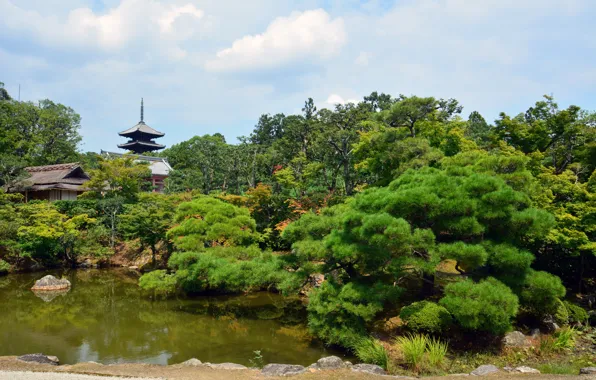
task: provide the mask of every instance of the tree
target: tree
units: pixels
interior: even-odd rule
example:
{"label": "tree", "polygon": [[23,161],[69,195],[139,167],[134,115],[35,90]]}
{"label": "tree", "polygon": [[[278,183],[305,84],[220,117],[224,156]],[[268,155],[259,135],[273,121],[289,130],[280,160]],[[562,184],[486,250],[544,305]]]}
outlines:
{"label": "tree", "polygon": [[99,158],[99,169],[93,169],[89,171],[89,175],[92,179],[86,183],[86,187],[90,190],[86,197],[105,198],[122,197],[126,199],[134,199],[137,195],[148,183],[147,179],[152,176],[147,163],[141,162],[136,162],[134,158],[129,156],[125,156],[121,158]]}
{"label": "tree", "polygon": [[155,269],[156,265],[157,244],[167,241],[166,234],[171,226],[173,221],[175,202],[173,198],[157,193],[146,193],[140,195],[138,202],[134,204],[126,205],[124,213],[120,217],[121,227],[126,238],[139,239],[141,244],[149,247],[152,254],[152,264]]}
{"label": "tree", "polygon": [[478,143],[487,143],[489,139],[491,129],[489,125],[480,113],[476,111],[474,111],[469,115],[468,119],[466,131],[465,135]]}

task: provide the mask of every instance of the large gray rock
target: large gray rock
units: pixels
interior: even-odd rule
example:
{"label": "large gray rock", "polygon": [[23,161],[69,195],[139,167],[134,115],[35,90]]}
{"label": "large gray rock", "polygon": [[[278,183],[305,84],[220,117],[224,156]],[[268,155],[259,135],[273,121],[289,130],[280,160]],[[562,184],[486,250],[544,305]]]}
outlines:
{"label": "large gray rock", "polygon": [[480,366],[470,373],[470,375],[477,376],[483,376],[494,373],[499,372],[499,370],[496,366],[492,365],[482,365]]}
{"label": "large gray rock", "polygon": [[261,374],[268,376],[289,376],[298,375],[306,372],[306,367],[299,365],[277,364],[268,364],[262,369]]}
{"label": "large gray rock", "polygon": [[361,363],[362,364],[357,364],[352,366],[352,371],[369,373],[374,374],[384,375],[386,373],[385,370],[381,367],[377,365]]}
{"label": "large gray rock", "polygon": [[35,283],[31,290],[36,291],[51,291],[62,290],[70,288],[71,284],[69,280],[63,279],[59,279],[51,275],[47,275],[39,280],[35,282]]}
{"label": "large gray rock", "polygon": [[507,333],[502,340],[503,345],[506,347],[525,347],[529,345],[527,339],[527,337],[522,333],[518,331],[512,331],[514,332]]}
{"label": "large gray rock", "polygon": [[596,367],[587,367],[580,369],[580,374],[583,375],[596,375]]}
{"label": "large gray rock", "polygon": [[201,361],[195,358],[192,358],[179,364],[181,366],[192,366],[190,367],[198,366],[202,366],[203,364]]}
{"label": "large gray rock", "polygon": [[59,365],[59,359],[55,356],[48,356],[41,353],[37,353],[33,354],[28,354],[20,356],[17,359],[24,362],[35,363],[42,364]]}
{"label": "large gray rock", "polygon": [[344,368],[346,367],[346,365],[342,359],[336,356],[328,356],[330,357],[325,357],[318,360],[316,364],[316,368],[323,370],[330,370]]}

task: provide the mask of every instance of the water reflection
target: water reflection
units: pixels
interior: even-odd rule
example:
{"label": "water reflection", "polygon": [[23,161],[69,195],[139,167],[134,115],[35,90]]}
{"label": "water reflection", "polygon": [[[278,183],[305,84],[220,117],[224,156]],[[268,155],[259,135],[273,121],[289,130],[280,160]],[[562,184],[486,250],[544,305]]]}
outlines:
{"label": "water reflection", "polygon": [[3,307],[0,313],[0,355],[18,355],[35,352],[57,355],[63,363],[90,361],[107,363],[140,361],[159,364],[177,363],[193,357],[212,362],[233,362],[249,365],[254,350],[261,350],[266,362],[310,364],[322,356],[339,353],[327,351],[320,343],[313,342],[304,325],[305,311],[300,299],[286,299],[274,294],[264,293],[233,297],[206,297],[160,301],[152,301],[142,295],[138,289],[136,275],[128,271],[112,270],[84,270],[64,274],[72,283],[70,293],[46,297],[29,290],[34,281],[46,274],[52,274],[59,278],[63,273],[46,273],[11,275],[0,279],[0,301]]}

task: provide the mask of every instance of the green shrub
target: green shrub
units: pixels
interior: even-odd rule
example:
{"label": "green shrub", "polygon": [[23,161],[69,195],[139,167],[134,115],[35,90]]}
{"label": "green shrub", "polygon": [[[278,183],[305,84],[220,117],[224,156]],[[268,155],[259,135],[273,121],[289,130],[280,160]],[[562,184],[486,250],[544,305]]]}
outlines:
{"label": "green shrub", "polygon": [[7,262],[1,259],[0,260],[0,275],[7,274],[9,271],[11,267]]}
{"label": "green shrub", "polygon": [[176,286],[176,280],[174,275],[169,274],[164,270],[157,270],[144,274],[139,280],[139,285],[142,289],[147,291],[152,292],[156,295],[164,296],[175,292]]}
{"label": "green shrub", "polygon": [[474,331],[483,331],[501,335],[510,329],[512,319],[516,316],[518,309],[518,298],[507,286],[493,278],[489,278],[476,284],[470,280],[466,280],[450,284],[445,287],[445,296],[440,300],[440,304],[446,308],[463,328]]}
{"label": "green shrub", "polygon": [[572,303],[568,301],[564,301],[564,304],[568,312],[569,316],[569,320],[572,322],[584,324],[589,320],[589,316],[586,310],[579,306]]}
{"label": "green shrub", "polygon": [[438,339],[433,338],[428,340],[427,345],[427,353],[428,361],[431,366],[435,368],[439,368],[443,365],[448,349],[448,344]]}
{"label": "green shrub", "polygon": [[407,324],[407,328],[413,331],[417,332],[440,333],[448,328],[452,321],[451,315],[449,313],[444,307],[432,302],[426,301],[422,301],[420,302],[416,302],[403,308],[400,313],[400,318]]}
{"label": "green shrub", "polygon": [[536,271],[531,271],[527,277],[521,293],[521,299],[522,305],[535,315],[540,316],[547,314],[556,314],[557,308],[560,304],[559,300],[565,296],[566,290],[559,277],[546,272]]}
{"label": "green shrub", "polygon": [[561,325],[568,325],[570,317],[568,309],[565,304],[561,300],[557,299],[557,304],[556,311],[554,317],[557,323]]}
{"label": "green shrub", "polygon": [[423,358],[429,341],[427,335],[410,335],[404,336],[400,336],[395,339],[395,343],[401,351],[404,357],[405,362],[413,369],[418,372],[420,371]]}
{"label": "green shrub", "polygon": [[355,354],[362,362],[366,363],[375,364],[380,366],[386,369],[389,361],[389,357],[387,352],[385,348],[381,343],[376,340],[369,338],[362,338],[355,343],[352,348]]}

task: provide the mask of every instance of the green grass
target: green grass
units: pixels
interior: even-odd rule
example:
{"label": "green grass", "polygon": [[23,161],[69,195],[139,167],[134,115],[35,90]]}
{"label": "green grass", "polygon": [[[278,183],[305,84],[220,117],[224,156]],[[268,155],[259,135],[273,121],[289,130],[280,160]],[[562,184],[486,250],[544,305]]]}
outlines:
{"label": "green grass", "polygon": [[426,351],[429,340],[426,335],[410,335],[404,336],[400,336],[395,339],[395,343],[401,350],[405,361],[413,370],[419,371]]}
{"label": "green grass", "polygon": [[448,343],[443,342],[439,339],[432,338],[427,340],[427,359],[430,366],[433,367],[439,368],[443,366],[448,349]]}
{"label": "green grass", "polygon": [[541,373],[546,374],[572,375],[579,375],[579,368],[573,364],[565,363],[550,363],[546,364],[543,364],[536,367]]}
{"label": "green grass", "polygon": [[362,361],[366,363],[375,364],[387,369],[389,360],[389,356],[384,346],[379,342],[373,339],[369,338],[363,338],[356,343],[353,347],[353,349],[357,357]]}

